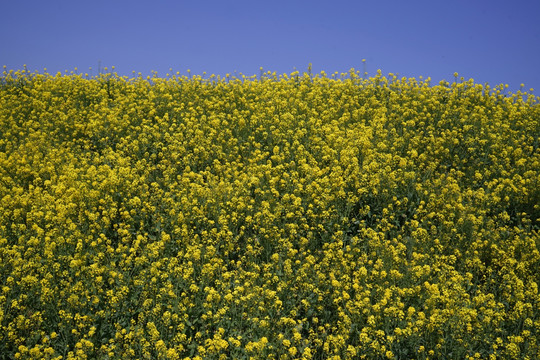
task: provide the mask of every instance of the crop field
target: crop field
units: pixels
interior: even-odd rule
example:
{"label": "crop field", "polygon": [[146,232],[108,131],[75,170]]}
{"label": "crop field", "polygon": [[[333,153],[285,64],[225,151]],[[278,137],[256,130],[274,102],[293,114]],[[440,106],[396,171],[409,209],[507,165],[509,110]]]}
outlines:
{"label": "crop field", "polygon": [[136,76],[32,73],[5,70],[0,81],[0,359],[540,359],[540,98],[522,90],[510,94],[503,85],[493,87],[457,77],[450,83],[380,74],[366,79],[355,69],[346,74],[261,72],[260,76]]}

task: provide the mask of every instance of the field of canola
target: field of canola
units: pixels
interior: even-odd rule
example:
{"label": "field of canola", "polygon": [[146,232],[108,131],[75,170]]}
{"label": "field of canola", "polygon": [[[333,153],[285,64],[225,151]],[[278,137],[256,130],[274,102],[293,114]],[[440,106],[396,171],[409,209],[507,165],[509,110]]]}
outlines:
{"label": "field of canola", "polygon": [[540,99],[526,92],[507,94],[504,86],[490,87],[461,79],[432,85],[429,80],[399,79],[392,74],[363,78],[356,71],[341,75],[264,73],[256,77],[122,77],[110,73],[92,77],[75,74],[42,74],[6,70],[0,80],[0,359],[363,359],[540,359],[540,149]]}

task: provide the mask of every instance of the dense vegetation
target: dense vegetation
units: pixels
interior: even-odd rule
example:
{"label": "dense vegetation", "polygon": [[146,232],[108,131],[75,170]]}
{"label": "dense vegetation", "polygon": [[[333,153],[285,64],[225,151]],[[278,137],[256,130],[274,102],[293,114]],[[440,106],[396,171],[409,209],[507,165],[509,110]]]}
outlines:
{"label": "dense vegetation", "polygon": [[13,358],[126,358],[167,359],[200,358],[322,359],[327,358],[406,359],[531,359],[540,357],[540,235],[540,99],[527,93],[507,94],[503,85],[493,88],[458,79],[433,85],[428,81],[379,75],[365,80],[354,71],[332,76],[294,73],[280,76],[268,73],[248,78],[182,76],[125,78],[112,73],[97,76],[4,72],[0,85],[0,359]]}

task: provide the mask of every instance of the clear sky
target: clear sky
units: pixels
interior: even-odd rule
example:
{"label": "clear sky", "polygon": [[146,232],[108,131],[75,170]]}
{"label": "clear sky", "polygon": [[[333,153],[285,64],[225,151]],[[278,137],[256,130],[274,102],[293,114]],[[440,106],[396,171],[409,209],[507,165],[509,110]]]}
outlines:
{"label": "clear sky", "polygon": [[351,67],[363,72],[362,59],[366,59],[366,71],[373,76],[379,68],[384,74],[393,73],[407,77],[430,76],[435,84],[442,79],[453,81],[453,72],[479,83],[508,84],[513,92],[524,82],[526,91],[533,86],[535,95],[540,93],[540,0],[461,0],[295,1],[217,0],[181,1],[163,0],[143,1],[1,0],[2,20],[0,24],[0,64],[16,71],[26,64],[29,70],[42,72],[45,67],[49,73],[77,70],[83,73],[114,66],[118,74],[131,76],[133,71],[147,75],[153,70],[163,77],[172,69],[186,75],[189,68],[192,74],[233,74],[258,75],[260,67],[280,74],[306,70],[309,63],[313,63],[313,72],[347,72]]}

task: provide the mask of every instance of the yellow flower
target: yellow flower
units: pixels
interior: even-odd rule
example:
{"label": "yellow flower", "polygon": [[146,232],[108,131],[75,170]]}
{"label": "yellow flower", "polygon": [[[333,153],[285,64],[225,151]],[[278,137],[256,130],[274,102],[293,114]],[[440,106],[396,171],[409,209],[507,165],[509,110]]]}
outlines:
{"label": "yellow flower", "polygon": [[[505,357],[535,357],[539,347],[531,340],[540,321],[533,309],[538,299],[538,285],[533,275],[540,256],[537,246],[539,153],[536,140],[539,98],[522,90],[508,95],[505,86],[480,85],[455,74],[455,81],[430,84],[431,78],[403,78],[380,71],[371,79],[358,71],[313,74],[309,71],[280,75],[268,71],[257,76],[175,74],[126,77],[111,73],[91,77],[75,72],[56,75],[4,70],[0,83],[0,248],[4,277],[0,295],[0,317],[9,358],[54,357],[57,346],[71,348],[63,357],[179,358],[191,350],[194,358],[239,356],[244,351],[254,358],[279,356],[310,359],[318,348],[327,358],[398,357],[393,344],[432,357],[444,357],[448,339],[439,334],[453,334],[452,354],[475,358],[484,353]],[[30,345],[27,334],[36,332],[40,340]],[[472,343],[480,346],[473,355],[469,351]],[[506,334],[491,341],[493,332]],[[59,318],[51,325],[51,314]]]}

